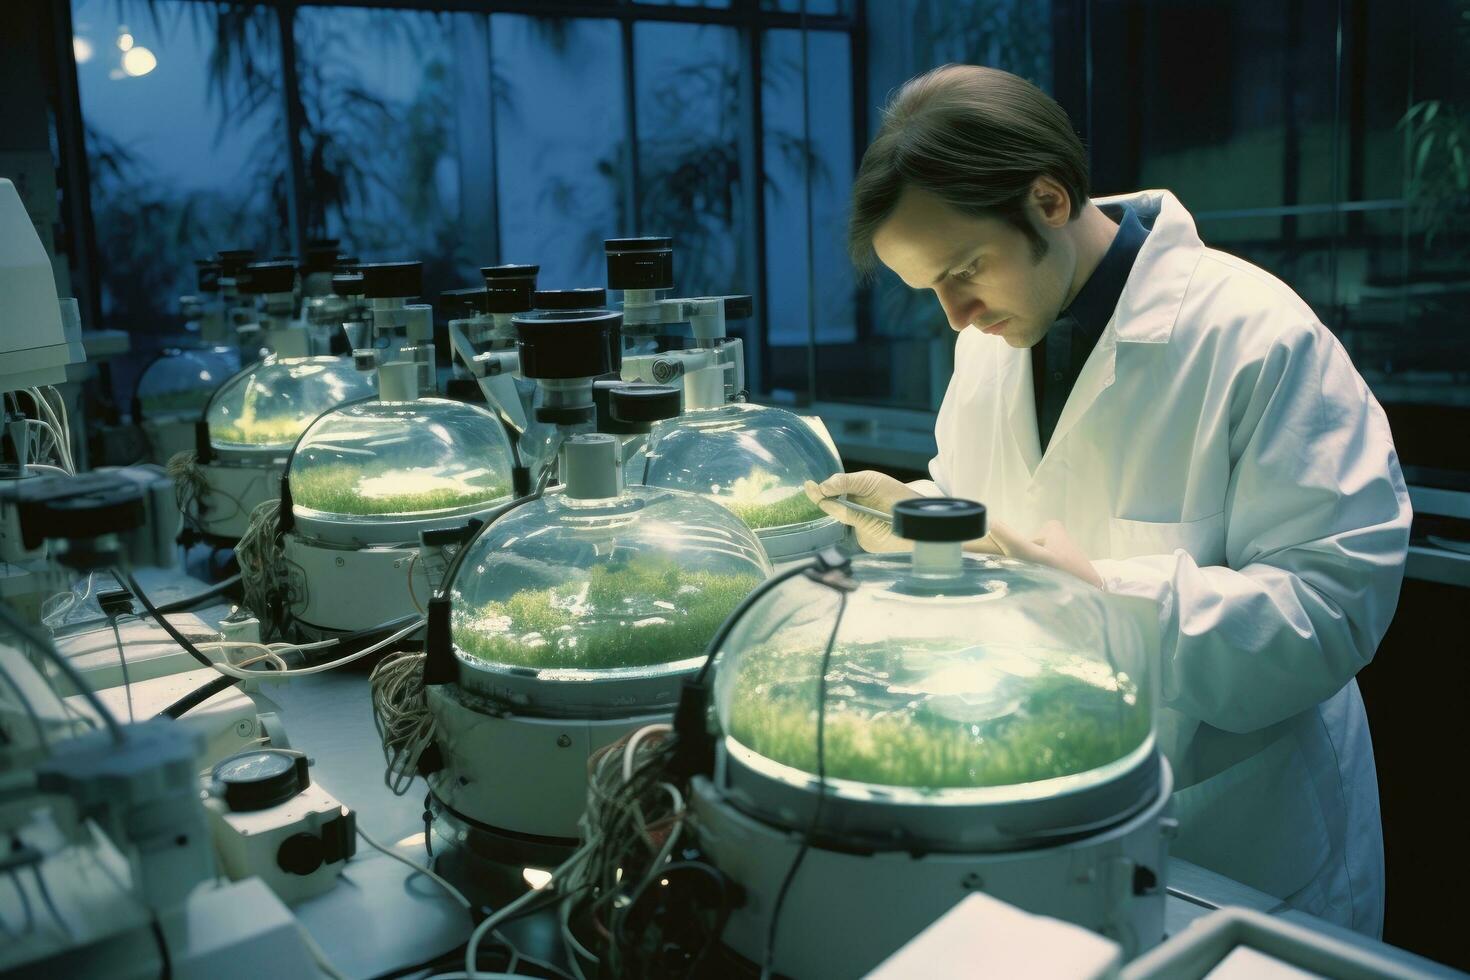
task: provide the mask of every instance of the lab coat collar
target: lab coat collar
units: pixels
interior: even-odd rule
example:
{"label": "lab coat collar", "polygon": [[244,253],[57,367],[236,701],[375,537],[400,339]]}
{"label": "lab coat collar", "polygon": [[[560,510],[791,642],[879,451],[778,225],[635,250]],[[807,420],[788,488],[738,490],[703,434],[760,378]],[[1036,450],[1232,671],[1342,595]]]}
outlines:
{"label": "lab coat collar", "polygon": [[1096,205],[1126,205],[1134,209],[1143,225],[1150,227],[1150,232],[1137,257],[1119,300],[1112,323],[1113,332],[1120,343],[1167,343],[1170,337],[1189,283],[1204,249],[1191,215],[1171,192],[1164,190],[1146,190],[1130,194],[1094,199]]}

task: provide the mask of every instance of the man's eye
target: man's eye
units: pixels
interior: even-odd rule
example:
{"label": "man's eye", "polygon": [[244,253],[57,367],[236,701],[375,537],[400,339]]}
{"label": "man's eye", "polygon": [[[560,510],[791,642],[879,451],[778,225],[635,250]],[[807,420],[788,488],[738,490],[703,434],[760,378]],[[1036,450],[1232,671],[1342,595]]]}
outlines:
{"label": "man's eye", "polygon": [[962,268],[951,273],[951,277],[961,281],[965,281],[974,277],[978,267],[978,260]]}

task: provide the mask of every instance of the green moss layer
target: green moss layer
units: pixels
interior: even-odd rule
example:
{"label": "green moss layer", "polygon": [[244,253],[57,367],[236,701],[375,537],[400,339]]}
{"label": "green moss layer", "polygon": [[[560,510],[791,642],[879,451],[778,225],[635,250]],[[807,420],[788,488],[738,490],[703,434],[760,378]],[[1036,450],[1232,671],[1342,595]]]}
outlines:
{"label": "green moss layer", "polygon": [[663,664],[701,654],[730,611],[763,580],[759,574],[723,574],[685,571],[666,559],[638,558],[621,564],[593,566],[587,579],[544,590],[525,589],[504,602],[490,602],[478,608],[456,613],[453,639],[464,653],[490,663],[537,668],[605,669]]}
{"label": "green moss layer", "polygon": [[[348,464],[325,464],[305,467],[299,474],[293,474],[290,483],[293,503],[327,513],[357,515],[408,514],[465,507],[488,502],[508,495],[510,491],[508,484],[496,483],[462,489],[442,487],[426,491],[369,496],[360,492],[359,485],[362,480],[379,477],[395,472],[395,468],[387,465],[365,467]],[[411,471],[396,471],[406,473],[405,481],[411,481]]]}
{"label": "green moss layer", "polygon": [[293,416],[279,416],[262,418],[240,419],[232,423],[212,424],[210,428],[212,440],[216,442],[245,445],[280,445],[294,443],[305,427],[305,422]]}
{"label": "green moss layer", "polygon": [[798,524],[821,519],[826,516],[822,510],[806,496],[805,491],[799,490],[790,496],[768,503],[741,503],[730,498],[717,496],[712,498],[737,515],[750,528],[754,530]]}
{"label": "green moss layer", "polygon": [[144,419],[182,412],[198,412],[202,410],[212,394],[211,389],[204,388],[157,392],[139,399],[139,405]]}
{"label": "green moss layer", "polygon": [[[1127,682],[1114,691],[1053,669],[1014,684],[1013,702],[995,716],[974,724],[943,715],[934,696],[889,690],[887,680],[904,658],[895,646],[876,644],[835,650],[829,675],[825,729],[825,760],[827,776],[872,784],[934,790],[1012,785],[1088,771],[1119,759],[1139,746],[1149,733],[1149,713],[1141,695]],[[816,773],[816,668],[821,651],[778,652],[770,649],[750,652],[742,661],[728,717],[729,734],[762,756],[809,773]]]}

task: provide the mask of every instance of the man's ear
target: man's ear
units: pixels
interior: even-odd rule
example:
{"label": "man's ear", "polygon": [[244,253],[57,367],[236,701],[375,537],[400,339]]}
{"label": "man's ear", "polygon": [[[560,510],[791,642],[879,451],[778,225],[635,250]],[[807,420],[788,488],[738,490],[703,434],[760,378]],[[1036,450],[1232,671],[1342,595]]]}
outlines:
{"label": "man's ear", "polygon": [[1073,217],[1070,197],[1066,190],[1060,183],[1050,176],[1043,175],[1036,178],[1032,183],[1028,205],[1039,223],[1052,228],[1062,228]]}

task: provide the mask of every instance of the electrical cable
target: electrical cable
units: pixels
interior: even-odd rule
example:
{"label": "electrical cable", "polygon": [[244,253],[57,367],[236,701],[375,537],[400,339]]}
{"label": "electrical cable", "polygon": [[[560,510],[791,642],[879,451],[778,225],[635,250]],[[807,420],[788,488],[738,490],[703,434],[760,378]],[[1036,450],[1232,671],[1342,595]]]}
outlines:
{"label": "electrical cable", "polygon": [[73,666],[55,647],[51,642],[42,637],[16,615],[7,603],[0,603],[0,620],[54,663],[70,684],[87,700],[115,741],[121,745],[125,737],[117,720]]}
{"label": "electrical cable", "polygon": [[776,943],[781,912],[793,882],[810,848],[812,839],[818,828],[828,789],[825,764],[825,730],[827,691],[827,675],[838,634],[845,612],[847,600],[847,592],[838,588],[838,605],[835,620],[820,662],[817,683],[816,750],[817,796],[811,820],[797,852],[783,880],[773,905],[768,923],[760,980],[768,980],[772,976]]}
{"label": "electrical cable", "polygon": [[442,888],[456,903],[473,914],[474,906],[458,888],[429,868],[399,854],[374,839],[358,825],[357,834],[371,847],[388,857],[427,877]]}
{"label": "electrical cable", "polygon": [[50,748],[49,741],[42,722],[34,706],[26,696],[20,686],[5,668],[4,664],[0,661],[0,676],[14,691],[18,701],[34,728],[40,745],[43,751],[49,754]]}
{"label": "electrical cable", "polygon": [[799,564],[776,574],[759,585],[741,601],[724,621],[707,647],[705,660],[693,680],[697,685],[704,682],[718,653],[723,646],[733,628],[756,603],[780,584],[810,571],[825,570],[829,564],[817,558]]}
{"label": "electrical cable", "polygon": [[168,621],[143,590],[129,570],[121,566],[113,568],[113,573],[120,581],[124,582],[150,615],[170,636],[183,649],[204,667],[215,668],[216,664],[202,652],[186,637]]}
{"label": "electrical cable", "polygon": [[225,675],[220,675],[178,699],[159,712],[155,717],[179,718],[221,692],[239,684],[239,679]]}
{"label": "electrical cable", "polygon": [[118,625],[118,616],[114,614],[109,616],[107,620],[114,635],[117,651],[119,658],[128,713],[128,719],[130,724],[136,721],[126,656]]}
{"label": "electrical cable", "polygon": [[241,574],[237,573],[200,592],[188,597],[172,601],[158,606],[158,611],[164,614],[184,611],[198,605],[208,599],[222,595],[241,583]]}
{"label": "electrical cable", "polygon": [[41,869],[40,862],[31,865],[32,874],[37,884],[39,893],[48,913],[57,924],[68,940],[75,940],[75,932],[61,915],[53,899]]}

